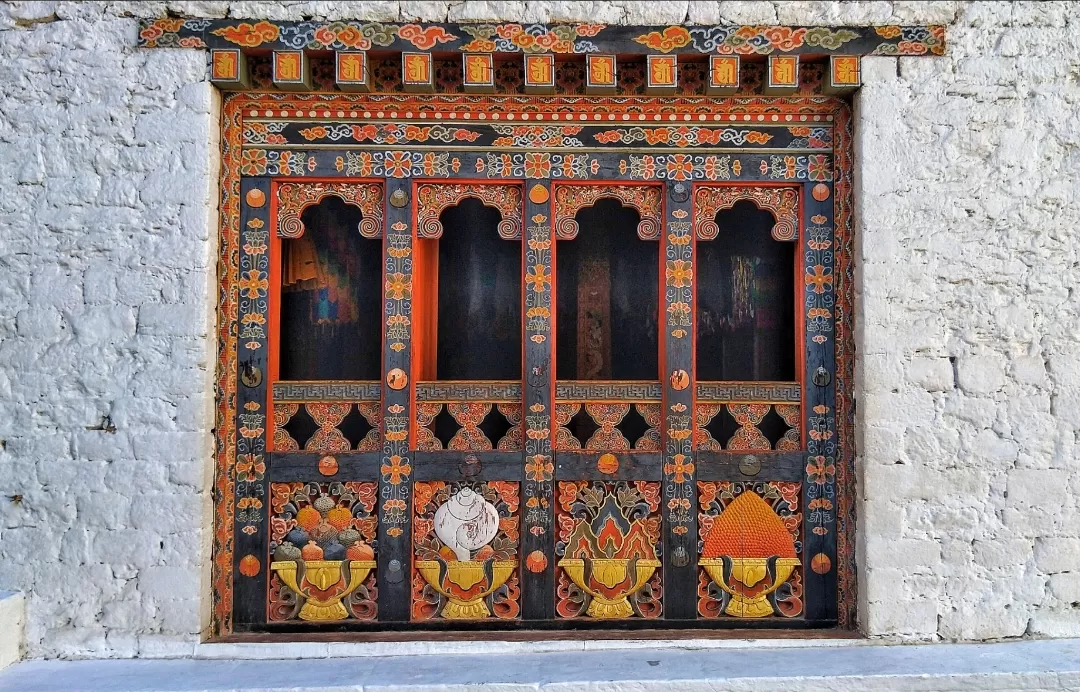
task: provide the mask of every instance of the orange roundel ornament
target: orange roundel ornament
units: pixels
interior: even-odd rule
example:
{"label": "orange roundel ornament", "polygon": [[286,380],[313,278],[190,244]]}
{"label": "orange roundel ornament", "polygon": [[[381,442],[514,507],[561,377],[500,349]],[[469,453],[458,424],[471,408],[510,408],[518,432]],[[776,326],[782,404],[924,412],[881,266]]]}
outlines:
{"label": "orange roundel ornament", "polygon": [[530,553],[526,559],[526,566],[529,571],[535,573],[541,573],[547,568],[547,556],[542,552],[537,550]]}
{"label": "orange roundel ornament", "polygon": [[338,471],[339,466],[335,456],[328,455],[321,458],[318,463],[318,467],[319,473],[325,476],[334,476]]}
{"label": "orange roundel ornament", "polygon": [[402,390],[407,384],[408,378],[405,372],[399,368],[394,368],[387,373],[386,380],[388,386],[394,390]]}
{"label": "orange roundel ornament", "polygon": [[248,577],[254,577],[259,574],[261,567],[260,560],[253,555],[249,554],[240,559],[239,570],[242,575]]}
{"label": "orange roundel ornament", "polygon": [[265,193],[258,189],[252,189],[247,192],[246,197],[247,204],[252,207],[258,208],[263,206],[266,200]]}
{"label": "orange roundel ornament", "polygon": [[529,199],[535,204],[542,204],[548,201],[549,197],[548,189],[544,185],[536,184],[529,190]]}
{"label": "orange roundel ornament", "polygon": [[831,561],[828,555],[822,553],[818,553],[811,559],[811,568],[815,573],[825,575],[831,570]]}
{"label": "orange roundel ornament", "polygon": [[820,201],[826,201],[830,196],[830,191],[829,186],[823,183],[818,183],[812,190],[812,195],[815,200]]}
{"label": "orange roundel ornament", "polygon": [[602,473],[610,475],[618,471],[619,466],[619,462],[616,456],[610,453],[605,453],[598,458],[597,465],[597,469]]}
{"label": "orange roundel ornament", "polygon": [[689,385],[689,374],[684,370],[680,369],[672,372],[670,379],[671,386],[674,390],[679,391],[686,389]]}

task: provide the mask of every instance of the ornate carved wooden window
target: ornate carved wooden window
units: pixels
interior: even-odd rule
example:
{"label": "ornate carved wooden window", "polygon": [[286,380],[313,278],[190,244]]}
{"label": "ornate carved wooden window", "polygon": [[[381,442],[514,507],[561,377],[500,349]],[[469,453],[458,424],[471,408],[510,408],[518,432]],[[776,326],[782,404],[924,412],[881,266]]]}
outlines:
{"label": "ornate carved wooden window", "polygon": [[[940,27],[734,27],[474,26],[161,19],[141,26],[142,44],[210,46],[212,81],[240,92],[225,98],[219,320],[220,357],[213,596],[215,633],[267,632],[640,627],[850,626],[854,621],[852,346],[851,117],[845,101],[824,96],[859,86],[859,54],[941,53]],[[460,60],[436,59],[429,51],[463,53]]]}

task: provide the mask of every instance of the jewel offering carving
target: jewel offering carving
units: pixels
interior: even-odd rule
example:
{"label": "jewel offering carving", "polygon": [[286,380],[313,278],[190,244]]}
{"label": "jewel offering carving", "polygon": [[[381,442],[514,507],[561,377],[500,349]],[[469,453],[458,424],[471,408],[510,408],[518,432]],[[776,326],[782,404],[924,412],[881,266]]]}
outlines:
{"label": "jewel offering carving", "polygon": [[321,483],[271,483],[271,501],[274,514],[271,519],[271,569],[274,575],[271,585],[269,620],[339,621],[349,618],[367,620],[376,618],[376,593],[372,571],[376,565],[374,549],[376,526],[374,513],[378,484],[356,482],[320,484]]}

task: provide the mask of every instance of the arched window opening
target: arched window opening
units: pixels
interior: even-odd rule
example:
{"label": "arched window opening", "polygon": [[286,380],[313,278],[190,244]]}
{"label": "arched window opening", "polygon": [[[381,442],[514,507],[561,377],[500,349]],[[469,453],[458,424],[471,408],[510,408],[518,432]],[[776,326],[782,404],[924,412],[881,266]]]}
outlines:
{"label": "arched window opening", "polygon": [[278,376],[279,380],[379,380],[381,367],[381,266],[382,250],[381,241],[364,238],[357,229],[363,216],[358,209],[335,197],[331,197],[303,211],[304,235],[281,241],[281,293]]}
{"label": "arched window opening", "polygon": [[742,201],[715,216],[720,231],[715,240],[697,242],[697,322],[696,369],[697,379],[705,381],[790,381],[795,379],[795,291],[794,276],[796,243],[775,241],[770,234],[776,220],[769,211],[758,209],[752,202]]}
{"label": "arched window opening", "polygon": [[418,378],[422,380],[520,380],[522,349],[521,342],[521,241],[503,239],[498,233],[501,213],[474,198],[467,198],[439,215],[444,230],[438,239],[418,239],[417,263],[418,290],[413,310],[417,317]]}
{"label": "arched window opening", "polygon": [[658,282],[659,242],[639,239],[637,230],[641,218],[636,210],[623,206],[615,199],[602,199],[592,206],[581,209],[576,216],[579,230],[576,239],[557,241],[556,264],[557,308],[556,331],[557,378],[566,380],[658,380]]}

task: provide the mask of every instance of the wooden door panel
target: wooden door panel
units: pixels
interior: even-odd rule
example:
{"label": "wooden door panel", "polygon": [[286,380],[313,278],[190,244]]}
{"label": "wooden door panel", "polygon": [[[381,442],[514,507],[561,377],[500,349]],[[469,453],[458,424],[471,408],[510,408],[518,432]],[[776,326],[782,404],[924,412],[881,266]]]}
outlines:
{"label": "wooden door panel", "polygon": [[[668,151],[649,143],[655,151],[407,151],[408,170],[385,168],[394,153],[319,149],[306,155],[307,174],[337,179],[330,193],[350,197],[349,177],[381,197],[377,223],[383,235],[382,368],[380,382],[281,382],[274,379],[272,352],[265,382],[249,387],[243,402],[268,401],[267,453],[240,457],[241,473],[264,473],[262,489],[251,483],[246,507],[262,502],[264,516],[242,540],[263,547],[237,556],[236,631],[448,629],[820,626],[837,618],[836,393],[833,233],[832,182],[774,181],[791,167],[770,153],[725,153]],[[579,233],[575,213],[608,198],[639,212],[638,235],[658,244],[658,380],[555,380],[558,242]],[[744,198],[776,215],[775,240],[797,244],[798,364],[796,378],[783,382],[698,381],[695,369],[697,242],[718,242],[709,216]],[[520,381],[435,381],[429,291],[419,282],[434,260],[428,244],[444,236],[441,213],[468,197],[500,212],[499,235],[521,243],[522,377]],[[359,532],[351,559],[341,559],[332,532]],[[445,533],[447,507],[482,511],[449,521],[464,530],[461,541]],[[279,227],[272,210],[246,209],[244,219]],[[282,181],[250,177],[242,189],[274,190]],[[239,375],[266,364],[265,346],[258,348]],[[581,133],[617,144],[606,128],[588,127]],[[490,125],[468,124],[484,147]],[[257,554],[266,558],[256,569],[246,557]],[[796,159],[794,176],[809,176]]]}

